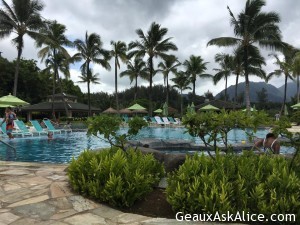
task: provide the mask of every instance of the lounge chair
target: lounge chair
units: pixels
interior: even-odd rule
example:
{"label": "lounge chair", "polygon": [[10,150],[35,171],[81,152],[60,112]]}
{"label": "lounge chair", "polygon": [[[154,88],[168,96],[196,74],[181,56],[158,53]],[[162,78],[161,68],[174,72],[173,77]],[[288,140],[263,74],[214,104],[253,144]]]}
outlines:
{"label": "lounge chair", "polygon": [[43,134],[47,134],[48,132],[44,130],[41,126],[38,121],[34,120],[31,120],[30,122],[34,128],[35,130],[34,132],[39,134],[39,135]]}
{"label": "lounge chair", "polygon": [[162,117],[162,120],[165,125],[169,125],[170,123],[170,122],[167,117]]}
{"label": "lounge chair", "polygon": [[29,135],[33,136],[33,135],[28,129],[24,123],[23,121],[19,120],[15,120],[14,123],[16,124],[20,131],[21,134],[22,132],[22,136]]}
{"label": "lounge chair", "polygon": [[174,124],[178,124],[178,120],[177,122],[173,117],[168,117],[169,121]]}
{"label": "lounge chair", "polygon": [[48,130],[48,132],[57,133],[55,132],[60,133],[61,133],[62,130],[58,129],[55,128],[52,124],[50,120],[43,120],[43,121],[46,126]]}
{"label": "lounge chair", "polygon": [[[6,129],[6,122],[4,122],[1,127],[2,128],[0,128],[4,136],[7,132]],[[15,130],[13,130],[12,134],[15,135],[21,135],[23,137],[24,136],[23,133]]]}
{"label": "lounge chair", "polygon": [[160,117],[156,116],[154,117],[155,119],[157,124],[164,125],[165,125],[165,124]]}

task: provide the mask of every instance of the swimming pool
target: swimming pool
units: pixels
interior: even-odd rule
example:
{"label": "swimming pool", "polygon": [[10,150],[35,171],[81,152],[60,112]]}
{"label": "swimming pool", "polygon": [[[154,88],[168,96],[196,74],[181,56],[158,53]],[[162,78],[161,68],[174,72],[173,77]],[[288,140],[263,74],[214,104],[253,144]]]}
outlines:
{"label": "swimming pool", "polygon": [[[9,144],[16,148],[16,151],[0,143],[0,160],[13,161],[41,162],[58,163],[66,163],[70,161],[73,156],[76,157],[85,149],[95,149],[109,147],[109,143],[99,140],[101,139],[91,136],[87,136],[85,132],[72,132],[74,133],[56,134],[53,140],[48,140],[46,136],[37,137],[17,138],[12,140],[4,139]],[[199,138],[192,137],[187,133],[185,133],[185,128],[166,128],[148,127],[142,129],[139,133],[136,139],[153,138],[168,140],[173,139],[177,140],[181,139],[194,141],[197,144],[202,144]],[[245,132],[237,129],[229,132],[229,143],[241,143],[241,141],[247,139]],[[269,131],[264,129],[265,130],[258,130],[255,136],[262,137]],[[122,128],[120,132],[126,132],[127,128]]]}

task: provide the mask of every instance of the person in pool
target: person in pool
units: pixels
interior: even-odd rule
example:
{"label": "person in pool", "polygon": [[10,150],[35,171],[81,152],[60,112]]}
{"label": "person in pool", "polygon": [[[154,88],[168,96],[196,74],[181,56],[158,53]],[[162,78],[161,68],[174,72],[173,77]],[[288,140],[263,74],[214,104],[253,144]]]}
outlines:
{"label": "person in pool", "polygon": [[7,107],[5,111],[5,117],[2,122],[1,125],[1,127],[3,123],[6,122],[6,132],[9,138],[9,139],[13,139],[14,138],[12,134],[14,127],[14,121],[16,118],[16,114],[12,111],[11,107]]}
{"label": "person in pool", "polygon": [[268,133],[264,139],[259,139],[259,140],[255,142],[254,147],[260,151],[262,150],[259,148],[263,147],[263,149],[264,153],[269,154],[279,154],[280,152],[280,144],[278,140],[277,139],[276,135],[272,133]]}

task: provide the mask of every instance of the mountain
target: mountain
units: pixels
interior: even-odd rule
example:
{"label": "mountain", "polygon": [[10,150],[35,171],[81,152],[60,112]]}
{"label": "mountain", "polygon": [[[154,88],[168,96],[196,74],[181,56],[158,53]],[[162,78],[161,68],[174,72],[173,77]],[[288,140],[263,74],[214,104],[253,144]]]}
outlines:
{"label": "mountain", "polygon": [[[295,82],[289,82],[287,85],[287,101],[290,101],[292,96],[293,98],[296,95],[297,91],[297,83]],[[284,85],[278,88],[279,90],[282,94],[283,96],[284,92]]]}
{"label": "mountain", "polygon": [[[273,102],[282,102],[283,100],[283,94],[279,89],[272,85],[264,82],[250,82],[250,98],[251,102],[258,102],[257,93],[257,92],[261,92],[262,88],[265,88],[267,92],[268,97],[268,101]],[[230,85],[227,90],[227,94],[229,97],[229,99],[234,99],[235,93],[235,85]],[[239,83],[238,86],[237,91],[238,89],[238,95],[244,92],[245,92],[245,82],[241,82],[243,83]],[[224,90],[219,93],[216,96],[217,99],[221,97],[220,96],[225,94],[225,92]]]}

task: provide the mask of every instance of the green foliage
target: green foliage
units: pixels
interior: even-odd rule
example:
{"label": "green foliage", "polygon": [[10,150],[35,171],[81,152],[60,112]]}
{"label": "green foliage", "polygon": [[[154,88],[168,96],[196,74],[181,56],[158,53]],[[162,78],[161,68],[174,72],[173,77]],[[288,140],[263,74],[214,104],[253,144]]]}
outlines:
{"label": "green foliage", "polygon": [[88,135],[93,135],[100,138],[103,136],[104,140],[108,141],[109,142],[111,146],[115,146],[121,148],[125,151],[125,145],[128,139],[134,136],[138,133],[140,129],[147,126],[148,124],[142,118],[136,117],[130,120],[128,124],[129,128],[128,132],[122,134],[119,132],[122,121],[122,119],[118,116],[114,116],[106,115],[102,115],[89,118],[88,119],[87,121],[88,125]]}
{"label": "green foliage", "polygon": [[81,194],[110,204],[110,205],[122,207],[130,207],[136,200],[141,199],[152,190],[153,186],[158,183],[164,173],[163,166],[150,154],[145,155],[138,151],[131,149],[126,152],[116,148],[112,148],[99,151],[98,152],[85,150],[77,159],[73,158],[68,169],[68,174],[72,188],[77,192]]}
{"label": "green foliage", "polygon": [[174,211],[182,211],[186,213],[225,213],[228,211],[234,213],[243,211],[253,213],[262,213],[268,216],[274,213],[295,213],[298,221],[300,218],[300,174],[292,170],[288,170],[289,161],[283,157],[271,157],[264,155],[258,156],[251,152],[244,152],[241,156],[229,154],[221,156],[218,152],[215,160],[203,155],[196,155],[187,157],[186,161],[179,169],[168,176],[167,199],[172,206]]}
{"label": "green foliage", "polygon": [[293,113],[290,119],[291,119],[291,122],[295,122],[298,126],[300,123],[300,111],[297,110],[297,111]]}

